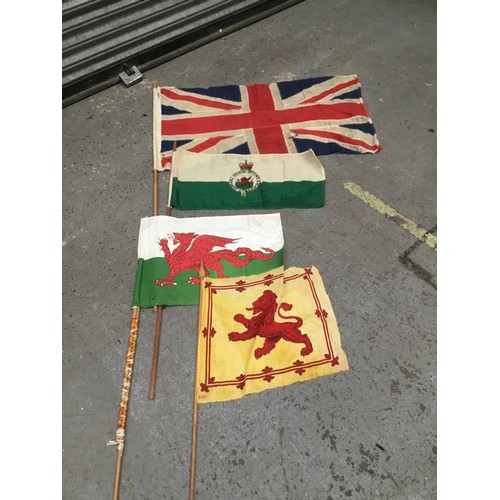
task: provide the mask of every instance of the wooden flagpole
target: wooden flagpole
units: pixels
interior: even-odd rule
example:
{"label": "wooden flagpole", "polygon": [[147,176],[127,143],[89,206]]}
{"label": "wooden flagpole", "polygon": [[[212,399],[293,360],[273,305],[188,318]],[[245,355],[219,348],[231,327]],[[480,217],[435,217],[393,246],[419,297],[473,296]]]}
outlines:
{"label": "wooden flagpole", "polygon": [[[155,393],[155,388],[157,369],[159,354],[159,350],[163,312],[163,306],[154,306],[154,310],[157,314],[155,336],[153,351],[152,369],[151,370],[150,380],[149,399],[153,401]],[[158,215],[158,171],[155,167],[153,171],[154,175],[153,198],[153,212],[154,216]]]}
{"label": "wooden flagpole", "polygon": [[[156,102],[158,95],[158,87],[155,83],[153,90],[153,152],[154,156],[153,177],[153,214],[154,216],[158,215],[158,163],[157,156],[159,149],[157,148],[158,144],[158,136],[159,132],[158,127],[158,115],[156,107]],[[163,311],[163,307],[160,305],[153,308],[157,315],[154,345],[153,350],[153,358],[150,379],[149,399],[154,400],[156,377],[158,360]]]}
{"label": "wooden flagpole", "polygon": [[197,396],[198,390],[198,355],[199,333],[201,329],[201,313],[203,289],[204,280],[207,275],[203,262],[200,262],[200,268],[199,272],[200,284],[198,330],[196,338],[196,352],[195,367],[194,390],[193,410],[192,429],[191,467],[190,478],[190,487],[189,500],[194,500],[195,490],[196,458],[197,430],[198,404],[198,400]]}
{"label": "wooden flagpole", "polygon": [[120,405],[116,434],[116,440],[108,442],[108,445],[118,445],[117,452],[117,458],[113,496],[113,500],[118,500],[119,494],[119,486],[122,462],[125,440],[125,429],[127,414],[129,397],[132,379],[132,373],[136,350],[137,338],[139,326],[140,312],[140,308],[135,305],[132,309],[132,318],[131,322],[125,368]]}
{"label": "wooden flagpole", "polygon": [[[155,388],[159,355],[159,351],[161,334],[163,311],[163,305],[155,306],[154,310],[156,311],[157,315],[155,335],[152,360],[152,365],[150,378],[149,399],[153,400],[155,396]],[[154,171],[154,194],[153,198],[154,206],[154,216],[158,215],[158,171],[155,166]],[[167,217],[171,215],[172,209],[170,205],[170,199],[168,199],[166,213]],[[174,142],[173,151],[176,151],[176,142]]]}

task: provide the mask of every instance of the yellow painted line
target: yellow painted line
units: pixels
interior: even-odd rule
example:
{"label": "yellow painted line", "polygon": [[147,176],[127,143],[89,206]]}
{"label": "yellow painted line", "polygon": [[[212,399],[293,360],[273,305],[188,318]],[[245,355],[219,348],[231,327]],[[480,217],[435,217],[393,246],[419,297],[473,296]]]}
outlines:
{"label": "yellow painted line", "polygon": [[353,182],[345,182],[344,187],[353,194],[369,205],[380,213],[386,216],[408,231],[415,237],[433,249],[437,249],[437,237],[418,225],[413,221],[402,215],[376,197]]}

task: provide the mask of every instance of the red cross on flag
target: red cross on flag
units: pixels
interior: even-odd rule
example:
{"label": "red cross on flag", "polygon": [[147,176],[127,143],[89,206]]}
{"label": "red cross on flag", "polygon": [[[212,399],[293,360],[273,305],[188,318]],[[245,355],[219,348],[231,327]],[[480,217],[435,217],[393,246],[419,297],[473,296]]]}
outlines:
{"label": "red cross on flag", "polygon": [[279,82],[268,84],[232,85],[204,88],[157,87],[154,93],[156,170],[170,169],[174,142],[177,150],[194,152],[247,154],[296,153],[312,149],[317,156],[335,153],[375,153],[381,149],[373,124],[362,98],[359,78],[355,75],[342,76],[330,76]]}

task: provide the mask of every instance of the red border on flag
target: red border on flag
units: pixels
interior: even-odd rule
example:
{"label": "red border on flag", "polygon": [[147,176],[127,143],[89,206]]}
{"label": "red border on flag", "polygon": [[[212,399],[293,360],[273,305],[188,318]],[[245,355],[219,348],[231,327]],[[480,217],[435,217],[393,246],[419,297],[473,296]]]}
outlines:
{"label": "red border on flag", "polygon": [[[201,384],[201,390],[208,393],[211,388],[226,386],[236,386],[242,390],[247,380],[263,379],[269,382],[277,376],[294,371],[300,375],[310,368],[327,364],[336,365],[340,363],[333,350],[327,319],[327,313],[322,304],[311,276],[313,272],[311,268],[305,268],[304,272],[285,277],[283,273],[274,275],[270,274],[259,280],[247,282],[242,279],[232,285],[214,286],[210,281],[206,281],[204,285],[208,292],[208,297],[206,325],[203,329],[206,344],[205,355],[204,380]],[[234,290],[241,292],[248,288],[264,284],[268,286],[280,278],[284,278],[284,283],[302,278],[308,282],[310,292],[316,306],[316,316],[320,319],[328,351],[322,358],[307,363],[297,359],[292,365],[276,369],[266,366],[260,373],[242,374],[231,380],[216,381],[211,372],[211,344],[215,331],[213,327],[213,295],[221,291]]]}

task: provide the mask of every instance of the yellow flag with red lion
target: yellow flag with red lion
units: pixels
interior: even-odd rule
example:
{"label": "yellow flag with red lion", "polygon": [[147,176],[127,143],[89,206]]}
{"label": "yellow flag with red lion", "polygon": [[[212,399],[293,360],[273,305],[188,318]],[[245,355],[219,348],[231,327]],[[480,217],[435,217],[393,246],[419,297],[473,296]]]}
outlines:
{"label": "yellow flag with red lion", "polygon": [[280,268],[257,275],[235,278],[204,278],[200,298],[197,367],[197,399],[199,403],[233,400],[253,393],[348,370],[347,358],[341,347],[340,335],[332,306],[317,268]]}

